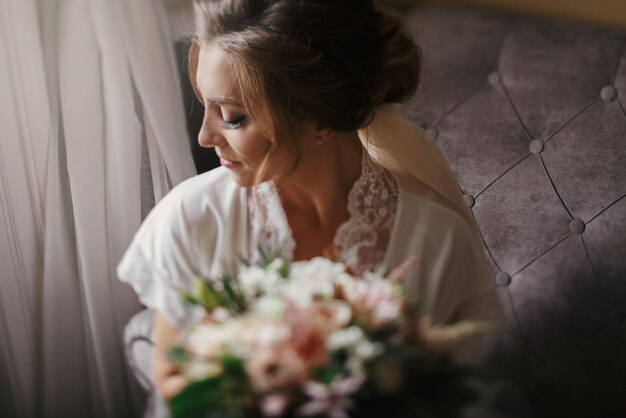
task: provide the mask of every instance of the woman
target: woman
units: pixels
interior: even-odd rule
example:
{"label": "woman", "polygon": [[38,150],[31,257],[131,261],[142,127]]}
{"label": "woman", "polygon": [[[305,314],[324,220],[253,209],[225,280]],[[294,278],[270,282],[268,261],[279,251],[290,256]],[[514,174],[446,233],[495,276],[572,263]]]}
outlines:
{"label": "woman", "polygon": [[305,260],[317,256],[336,258],[358,272],[382,266],[392,269],[413,256],[418,260],[402,282],[410,298],[422,301],[423,311],[436,325],[466,319],[500,321],[501,309],[492,285],[477,231],[446,162],[425,134],[403,119],[393,105],[413,96],[419,81],[420,53],[396,17],[380,9],[373,1],[294,0],[225,0],[198,2],[195,7],[197,35],[190,53],[190,75],[206,111],[198,140],[203,147],[214,147],[223,167],[184,182],[169,193],[147,217],[118,268],[120,279],[132,285],[144,304],[157,310],[155,327],[155,380],[160,394],[169,399],[183,387],[184,380],[162,354],[180,331],[200,314],[186,309],[178,291],[188,289],[195,276],[213,277],[236,270],[238,257],[254,258],[256,248],[280,252],[292,260]]}

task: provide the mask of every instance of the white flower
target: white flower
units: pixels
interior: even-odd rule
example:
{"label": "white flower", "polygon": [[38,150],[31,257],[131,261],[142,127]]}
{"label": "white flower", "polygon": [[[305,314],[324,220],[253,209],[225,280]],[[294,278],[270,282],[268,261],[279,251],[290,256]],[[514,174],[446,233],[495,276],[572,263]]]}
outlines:
{"label": "white flower", "polygon": [[287,307],[287,303],[284,299],[279,297],[275,295],[267,295],[261,297],[255,301],[252,307],[253,314],[257,314],[261,317],[270,318],[270,319],[282,317]]}
{"label": "white flower", "polygon": [[199,325],[193,329],[187,338],[186,346],[191,353],[197,356],[208,358],[218,355],[222,352],[229,337],[222,326],[219,324],[208,324],[206,325]]}
{"label": "white flower", "polygon": [[273,323],[264,323],[259,326],[257,330],[257,334],[256,343],[263,345],[276,345],[281,343],[289,339],[291,335],[289,327],[284,323]]}
{"label": "white flower", "polygon": [[353,316],[352,308],[348,303],[338,300],[332,300],[317,304],[318,309],[318,313],[327,315],[326,318],[330,329],[336,329],[344,327],[349,324]]}
{"label": "white flower", "polygon": [[332,262],[325,258],[317,257],[307,262],[296,262],[291,265],[290,278],[321,284],[332,284],[336,278],[343,274],[345,267],[341,264]]}
{"label": "white flower", "polygon": [[288,325],[282,322],[276,321],[271,321],[256,317],[248,317],[239,321],[237,329],[233,339],[233,345],[248,347],[252,349],[260,345],[271,345],[280,343],[286,340],[290,337],[290,331]]}
{"label": "white flower", "polygon": [[285,283],[280,290],[283,296],[297,305],[303,307],[310,306],[314,301],[322,299],[331,299],[334,295],[334,287],[332,282],[317,278],[319,280],[313,280],[309,277],[301,276],[294,276],[292,279]]}
{"label": "white flower", "polygon": [[333,281],[335,278],[344,273],[345,267],[343,264],[333,262],[323,257],[315,257],[309,261],[295,262],[291,265],[291,277],[305,277],[317,281],[321,280],[324,281]]}
{"label": "white flower", "polygon": [[341,329],[330,334],[327,340],[327,347],[330,351],[345,350],[348,356],[346,363],[346,368],[352,377],[365,378],[365,365],[367,361],[383,353],[384,349],[380,343],[375,343],[368,340],[362,330],[358,326],[353,326],[346,329]]}
{"label": "white flower", "polygon": [[334,280],[335,283],[341,285],[349,285],[353,283],[360,282],[364,281],[363,280],[359,278],[357,278],[350,274],[345,272],[343,272],[335,277]]}
{"label": "white flower", "polygon": [[330,334],[327,340],[327,348],[332,351],[343,349],[348,349],[354,347],[361,342],[364,341],[364,335],[361,329],[357,326],[352,326],[348,328],[335,331]]}
{"label": "white flower", "polygon": [[321,257],[317,257],[309,261],[304,262],[295,262],[291,265],[289,278],[281,283],[274,287],[274,291],[301,307],[306,307],[318,300],[327,300],[335,297],[335,285],[340,278],[346,275],[342,264],[334,263],[327,259]]}
{"label": "white flower", "polygon": [[183,370],[185,377],[189,380],[193,381],[202,380],[214,377],[219,375],[223,372],[223,367],[218,363],[210,361],[204,361],[196,359],[190,361],[185,364]]}
{"label": "white flower", "polygon": [[212,311],[211,316],[212,320],[218,322],[223,322],[228,319],[231,315],[229,311],[226,308],[222,307],[218,307]]}
{"label": "white flower", "polygon": [[248,266],[242,268],[238,276],[239,284],[243,292],[247,298],[253,298],[259,293],[264,294],[276,286],[276,284],[282,280],[281,277],[275,269],[269,269],[267,270],[258,266]]}
{"label": "white flower", "polygon": [[385,300],[381,300],[375,305],[371,315],[372,322],[375,327],[400,321],[402,318],[402,305],[400,300],[394,299],[390,300],[389,299]]}
{"label": "white flower", "polygon": [[348,352],[348,358],[345,366],[350,375],[357,378],[366,378],[366,363],[373,358],[381,355],[384,351],[384,347],[379,343],[373,343],[367,340],[363,340],[351,348]]}
{"label": "white flower", "polygon": [[284,259],[280,258],[275,258],[265,269],[269,272],[277,273],[277,274],[284,268],[286,263]]}
{"label": "white flower", "polygon": [[385,351],[381,343],[373,343],[367,340],[363,340],[357,344],[354,351],[357,357],[363,360],[368,360],[380,355]]}
{"label": "white flower", "polygon": [[282,416],[285,412],[287,408],[289,403],[289,399],[287,395],[283,393],[277,392],[279,393],[272,393],[268,395],[262,397],[261,402],[261,409],[263,416],[268,417],[277,417]]}
{"label": "white flower", "polygon": [[228,347],[228,351],[233,355],[240,358],[247,358],[253,352],[253,348],[256,343],[256,335],[258,320],[255,320],[249,317],[244,317],[228,321],[225,325],[230,326],[231,334]]}
{"label": "white flower", "polygon": [[346,298],[353,307],[358,317],[368,326],[376,330],[388,325],[399,325],[403,320],[403,296],[401,291],[399,285],[386,281],[378,276],[370,274],[363,280],[346,281],[342,284],[344,293]]}
{"label": "white flower", "polygon": [[348,359],[345,364],[345,368],[352,377],[364,379],[367,377],[366,369],[364,361],[360,358],[352,354]]}
{"label": "white flower", "polygon": [[322,414],[331,418],[348,418],[347,410],[354,406],[354,402],[348,397],[360,388],[364,381],[362,379],[350,378],[336,379],[328,386],[312,381],[307,382],[304,387],[304,392],[312,399],[299,408],[295,413],[300,416],[312,416]]}
{"label": "white flower", "polygon": [[347,300],[352,304],[357,304],[355,303],[366,296],[369,289],[369,284],[365,281],[346,277],[342,277],[340,283],[343,289],[343,292]]}

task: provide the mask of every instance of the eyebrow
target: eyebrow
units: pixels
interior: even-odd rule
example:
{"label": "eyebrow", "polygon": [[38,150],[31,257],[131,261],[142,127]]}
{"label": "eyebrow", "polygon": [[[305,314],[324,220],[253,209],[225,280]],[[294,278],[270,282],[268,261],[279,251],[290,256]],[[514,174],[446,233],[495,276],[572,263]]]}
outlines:
{"label": "eyebrow", "polygon": [[230,98],[211,97],[206,99],[207,102],[212,104],[221,105],[232,105],[244,108],[244,105],[240,102],[234,99]]}

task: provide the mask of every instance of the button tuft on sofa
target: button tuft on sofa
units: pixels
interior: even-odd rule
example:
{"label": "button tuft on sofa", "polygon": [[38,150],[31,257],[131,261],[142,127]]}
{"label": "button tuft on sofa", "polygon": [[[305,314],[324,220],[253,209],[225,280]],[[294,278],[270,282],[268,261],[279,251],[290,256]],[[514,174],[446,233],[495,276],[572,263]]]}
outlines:
{"label": "button tuft on sofa", "polygon": [[472,208],[475,204],[475,200],[473,196],[471,194],[465,193],[463,195],[464,202],[468,208]]}
{"label": "button tuft on sofa", "polygon": [[490,85],[495,87],[501,83],[501,77],[498,71],[494,71],[489,74],[487,79],[489,84]]}
{"label": "button tuft on sofa", "polygon": [[529,145],[529,149],[532,154],[540,154],[544,149],[544,145],[543,141],[536,139],[532,141],[531,141]]}
{"label": "button tuft on sofa", "polygon": [[510,285],[512,280],[510,275],[508,273],[504,272],[501,271],[496,274],[496,283],[501,286],[505,287]]}
{"label": "button tuft on sofa", "polygon": [[432,127],[430,127],[426,129],[427,134],[434,140],[436,140],[438,137],[439,133],[437,129]]}
{"label": "button tuft on sofa", "polygon": [[601,99],[605,102],[611,102],[615,100],[617,96],[617,92],[613,86],[605,86],[601,91]]}
{"label": "button tuft on sofa", "polygon": [[585,229],[585,223],[579,218],[575,218],[573,219],[572,219],[569,225],[570,230],[573,234],[577,234],[579,235],[583,233]]}

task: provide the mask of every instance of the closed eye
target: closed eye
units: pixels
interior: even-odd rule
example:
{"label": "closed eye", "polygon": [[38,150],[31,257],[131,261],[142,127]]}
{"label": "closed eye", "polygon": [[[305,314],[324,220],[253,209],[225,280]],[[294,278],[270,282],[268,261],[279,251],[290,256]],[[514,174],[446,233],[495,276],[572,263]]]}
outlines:
{"label": "closed eye", "polygon": [[246,118],[246,116],[244,115],[231,120],[225,120],[223,123],[223,127],[226,129],[231,129],[231,130],[235,129],[239,129]]}

